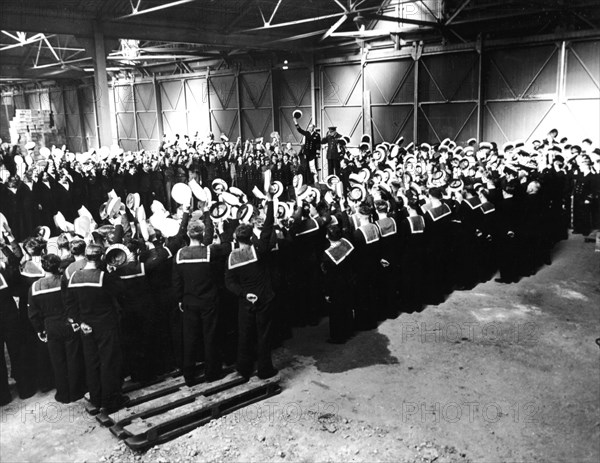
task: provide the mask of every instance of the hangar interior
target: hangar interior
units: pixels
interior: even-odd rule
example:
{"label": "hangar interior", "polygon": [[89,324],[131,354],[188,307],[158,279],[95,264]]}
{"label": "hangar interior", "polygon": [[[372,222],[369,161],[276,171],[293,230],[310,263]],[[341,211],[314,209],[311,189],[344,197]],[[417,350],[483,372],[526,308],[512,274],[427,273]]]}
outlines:
{"label": "hangar interior", "polygon": [[356,146],[365,132],[376,142],[404,139],[435,143],[449,137],[462,144],[471,137],[503,143],[510,140],[541,138],[553,127],[572,138],[597,137],[600,121],[600,9],[595,1],[395,0],[218,0],[113,0],[5,1],[0,8],[1,139],[10,139],[9,124],[19,109],[45,110],[51,114],[49,127],[56,140],[76,152],[118,143],[124,150],[155,149],[165,135],[205,133],[224,134],[231,139],[257,139],[278,130],[284,143],[300,144],[302,136],[293,129],[292,110],[303,110],[302,125],[314,121],[323,131],[332,124]]}

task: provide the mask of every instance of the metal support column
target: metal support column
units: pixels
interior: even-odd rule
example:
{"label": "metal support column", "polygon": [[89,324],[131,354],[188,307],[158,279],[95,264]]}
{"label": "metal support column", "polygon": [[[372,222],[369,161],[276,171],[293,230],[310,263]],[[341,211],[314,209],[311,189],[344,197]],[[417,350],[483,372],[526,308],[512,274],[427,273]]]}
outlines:
{"label": "metal support column", "polygon": [[484,95],[483,80],[483,43],[481,34],[479,34],[476,45],[476,50],[478,54],[478,97],[477,104],[477,138],[478,142],[481,142],[483,138],[483,99]]}
{"label": "metal support column", "polygon": [[315,124],[315,127],[318,127],[317,122],[317,103],[320,93],[321,85],[317,86],[316,83],[316,75],[317,71],[313,61],[313,62],[309,69],[310,70],[311,102],[311,119],[313,124]]}
{"label": "metal support column", "polygon": [[104,35],[98,23],[93,23],[94,37],[93,58],[94,72],[94,78],[96,90],[96,110],[98,115],[99,135],[98,146],[110,146],[112,143],[112,138],[111,121],[109,99],[109,90],[106,61],[106,53],[104,39]]}
{"label": "metal support column", "polygon": [[557,98],[556,102],[559,104],[562,104],[566,102],[566,69],[567,53],[566,49],[567,45],[566,41],[563,40],[560,45],[559,64],[557,88]]}
{"label": "metal support column", "polygon": [[[100,141],[100,132],[98,114],[96,103],[98,97],[98,93],[94,85],[92,88],[92,105],[94,113],[94,125],[96,140],[96,145],[95,149],[100,147],[99,139]],[[111,138],[111,146],[113,141]]]}
{"label": "metal support column", "polygon": [[[242,127],[241,103],[240,72],[239,68],[236,68],[235,77],[236,81],[237,101],[237,109],[238,119],[239,135],[243,140]],[[224,134],[228,136],[230,135]]]}
{"label": "metal support column", "polygon": [[61,91],[61,97],[63,105],[63,109],[65,124],[65,144],[70,148],[68,145],[68,140],[70,136],[69,131],[68,115],[67,108],[67,102],[65,96],[65,88],[66,87],[62,86],[60,87]]}
{"label": "metal support column", "polygon": [[157,122],[157,126],[159,134],[159,145],[163,141],[163,137],[164,131],[163,123],[162,104],[160,91],[158,83],[156,79],[156,75],[153,74],[152,78],[153,86],[155,97],[156,108]]}
{"label": "metal support column", "polygon": [[368,134],[373,141],[372,131],[371,110],[371,98],[370,91],[365,90],[365,75],[367,63],[367,52],[365,48],[361,56],[361,93],[363,97],[361,102],[362,108],[362,134]]}
{"label": "metal support column", "polygon": [[271,97],[272,122],[273,131],[277,131],[279,134],[279,120],[277,112],[277,108],[279,108],[279,102],[276,94],[275,87],[275,82],[278,75],[271,67],[270,71]]}
{"label": "metal support column", "polygon": [[84,109],[82,103],[82,93],[84,92],[83,88],[76,87],[75,91],[75,95],[77,100],[77,104],[79,120],[80,129],[81,145],[81,151],[84,152],[88,150],[87,139],[85,129],[85,122]]}
{"label": "metal support column", "polygon": [[413,105],[413,141],[416,145],[418,141],[418,116],[419,104],[418,100],[419,76],[419,63],[423,48],[423,42],[418,43],[413,41],[413,48],[411,54],[414,61],[414,82]]}
{"label": "metal support column", "polygon": [[[206,89],[207,91],[206,96],[208,116],[209,128],[209,132],[213,133],[212,132],[212,117],[210,97],[210,67],[207,66],[206,71]],[[188,91],[184,87],[184,94]],[[186,103],[186,111],[187,109],[187,101]],[[240,132],[240,136],[241,138],[241,134]]]}
{"label": "metal support column", "polygon": [[132,100],[133,110],[133,115],[135,134],[135,138],[137,150],[141,149],[140,148],[140,144],[138,128],[137,114],[137,110],[136,99],[134,83],[132,82],[130,83]]}

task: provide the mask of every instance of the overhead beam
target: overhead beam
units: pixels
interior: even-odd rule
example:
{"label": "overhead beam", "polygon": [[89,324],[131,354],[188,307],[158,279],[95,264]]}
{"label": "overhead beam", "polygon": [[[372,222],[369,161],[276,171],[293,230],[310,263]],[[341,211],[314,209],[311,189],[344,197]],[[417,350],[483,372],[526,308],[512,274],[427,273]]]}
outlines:
{"label": "overhead beam", "polygon": [[452,22],[463,10],[466,6],[468,6],[471,1],[472,0],[464,0],[462,4],[458,7],[446,21],[443,25],[447,26],[452,23]]}
{"label": "overhead beam", "polygon": [[376,14],[369,13],[364,16],[368,19],[373,19],[383,21],[388,21],[397,22],[405,24],[409,24],[421,26],[440,27],[439,23],[431,21],[417,20],[406,18],[398,17]]}
{"label": "overhead beam", "polygon": [[269,19],[267,24],[271,24],[277,11],[279,8],[283,0],[278,0],[278,2],[275,7]]}
{"label": "overhead beam", "polygon": [[325,33],[321,38],[320,41],[322,41],[326,39],[334,32],[345,22],[348,17],[347,15],[344,15],[338,19]]}
{"label": "overhead beam", "polygon": [[[286,27],[320,21],[328,19],[335,18],[346,15],[346,12],[338,12],[340,13],[335,13],[318,16],[285,22],[284,23],[274,24],[267,26],[256,27],[242,30],[237,32],[244,32],[263,31],[267,29],[281,28]],[[377,11],[381,7],[369,7],[367,8],[359,9],[352,12],[356,13],[362,12]]]}
{"label": "overhead beam", "polygon": [[[243,48],[248,49],[271,49],[278,48],[272,41],[283,38],[283,36],[266,33],[259,35],[250,35],[237,33],[227,34],[221,31],[210,31],[196,23],[181,24],[175,27],[156,20],[133,22],[133,17],[131,21],[107,21],[99,23],[103,30],[105,38],[147,40],[208,45],[217,49]],[[62,14],[52,10],[34,10],[25,8],[20,11],[13,11],[7,8],[0,17],[0,29],[19,30],[30,32],[69,34],[81,37],[91,37],[92,23],[93,19],[86,15],[71,12]]]}
{"label": "overhead beam", "polygon": [[247,15],[250,10],[248,7],[253,0],[247,0],[241,5],[240,10],[240,14],[234,19],[230,22],[226,28],[226,32],[230,32],[237,23],[241,20]]}
{"label": "overhead beam", "polygon": [[596,0],[596,2],[581,4],[570,4],[564,7],[541,7],[538,9],[533,9],[525,11],[515,11],[513,10],[507,13],[495,14],[496,15],[483,16],[459,20],[452,23],[453,26],[472,24],[481,22],[494,21],[519,17],[555,13],[572,12],[575,10],[580,10],[595,7],[597,8],[598,4]]}
{"label": "overhead beam", "polygon": [[[192,2],[197,0],[176,0],[178,1],[171,2],[166,4],[160,5],[143,10],[137,10],[137,6],[131,14],[121,16],[115,19],[120,20],[135,16],[138,16],[150,13],[173,7]],[[139,8],[139,1],[138,6]]]}

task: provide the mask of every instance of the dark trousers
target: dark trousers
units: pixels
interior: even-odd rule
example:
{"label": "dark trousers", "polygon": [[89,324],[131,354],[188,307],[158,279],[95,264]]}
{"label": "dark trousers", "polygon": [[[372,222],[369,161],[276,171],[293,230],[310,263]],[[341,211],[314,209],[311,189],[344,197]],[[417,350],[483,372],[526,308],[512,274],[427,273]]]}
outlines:
{"label": "dark trousers", "polygon": [[520,254],[521,244],[519,239],[515,237],[514,238],[504,237],[498,244],[498,265],[501,279],[507,281],[517,281],[520,276],[520,270],[519,266],[520,260]]}
{"label": "dark trousers", "polygon": [[149,380],[151,376],[151,370],[150,366],[151,354],[149,351],[150,343],[156,341],[149,338],[148,322],[143,314],[136,310],[126,309],[122,312],[121,323],[121,332],[122,350],[124,361],[124,369],[121,373],[123,377],[130,376],[133,381],[138,382],[143,382]]}
{"label": "dark trousers", "polygon": [[3,307],[1,314],[2,319],[0,325],[0,403],[8,403],[12,397],[9,389],[8,380],[8,371],[5,358],[4,345],[6,344],[11,363],[11,374],[17,381],[17,386],[20,392],[21,385],[19,384],[20,378],[20,372],[19,370],[20,364],[19,343],[20,333],[17,309],[14,307]]}
{"label": "dark trousers", "polygon": [[18,384],[19,394],[23,398],[30,396],[38,390],[47,391],[51,390],[54,386],[54,377],[50,360],[47,344],[39,340],[35,331],[28,317],[26,299],[23,300],[19,307],[20,328],[19,349],[19,377],[21,385]]}
{"label": "dark trousers", "polygon": [[205,375],[207,379],[215,378],[220,375],[222,367],[218,342],[218,319],[217,304],[200,306],[196,305],[189,305],[185,304],[183,314],[183,374],[186,379],[193,379],[195,371],[195,366],[197,355],[199,339],[203,340],[205,367]]}
{"label": "dark trousers", "polygon": [[82,335],[82,343],[86,369],[86,380],[91,402],[96,406],[109,408],[117,404],[121,395],[122,377],[121,378],[122,362],[121,344],[118,327],[110,329],[101,329],[93,328],[92,334]]}
{"label": "dark trousers", "polygon": [[329,315],[329,331],[330,339],[335,342],[342,342],[346,340],[352,335],[353,329],[353,292],[351,288],[346,288],[346,291],[336,291],[330,294]]}
{"label": "dark trousers", "polygon": [[221,353],[221,357],[227,366],[235,363],[237,351],[237,329],[238,325],[237,318],[238,311],[237,302],[237,297],[224,287],[219,289],[219,306],[218,329],[219,349]]}
{"label": "dark trousers", "polygon": [[331,174],[339,175],[340,167],[340,163],[339,159],[327,159],[328,165],[328,175],[333,175]]}
{"label": "dark trousers", "polygon": [[181,369],[183,365],[183,315],[178,307],[171,310],[169,323],[172,340],[172,344],[174,363],[176,367]]}
{"label": "dark trousers", "polygon": [[397,283],[399,279],[398,274],[399,274],[398,269],[393,265],[389,265],[391,266],[378,268],[377,277],[374,283],[376,300],[375,301],[375,307],[377,319],[381,321],[387,318],[394,318],[397,314],[397,294]]}
{"label": "dark trousers", "polygon": [[296,304],[294,316],[297,323],[301,326],[308,324],[315,325],[319,323],[321,297],[318,278],[318,262],[311,260],[307,261],[296,261],[299,269],[299,279],[294,282],[295,290],[295,300]]}
{"label": "dark trousers", "polygon": [[357,280],[361,283],[361,288],[356,292],[355,315],[355,329],[360,330],[370,330],[377,327],[376,304],[376,292],[375,283],[377,270],[375,266],[367,263],[363,262],[363,266],[359,271]]}
{"label": "dark trousers", "polygon": [[400,301],[401,299],[400,310],[403,312],[412,312],[420,309],[423,301],[424,271],[423,265],[424,261],[424,254],[419,246],[409,243],[412,248],[406,250],[400,258],[399,267],[399,273]]}
{"label": "dark trousers", "polygon": [[239,339],[238,348],[237,371],[243,376],[249,377],[253,373],[254,353],[256,349],[257,366],[259,376],[267,375],[274,370],[271,357],[271,334],[272,324],[271,301],[263,303],[252,304],[245,299],[240,299],[239,304],[238,320],[239,324]]}
{"label": "dark trousers", "polygon": [[72,328],[63,321],[63,324],[47,324],[46,329],[48,336],[48,341],[47,345],[54,374],[56,391],[55,397],[58,402],[69,403],[80,399],[85,393],[85,370],[80,336],[72,330]]}

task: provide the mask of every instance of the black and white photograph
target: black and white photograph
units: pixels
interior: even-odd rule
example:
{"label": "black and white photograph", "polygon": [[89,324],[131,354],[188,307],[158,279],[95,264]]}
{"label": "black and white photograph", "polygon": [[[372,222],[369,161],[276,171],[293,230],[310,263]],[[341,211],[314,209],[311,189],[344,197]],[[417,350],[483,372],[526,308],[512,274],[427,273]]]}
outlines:
{"label": "black and white photograph", "polygon": [[600,459],[600,0],[0,0],[0,463],[322,463],[597,463]]}

